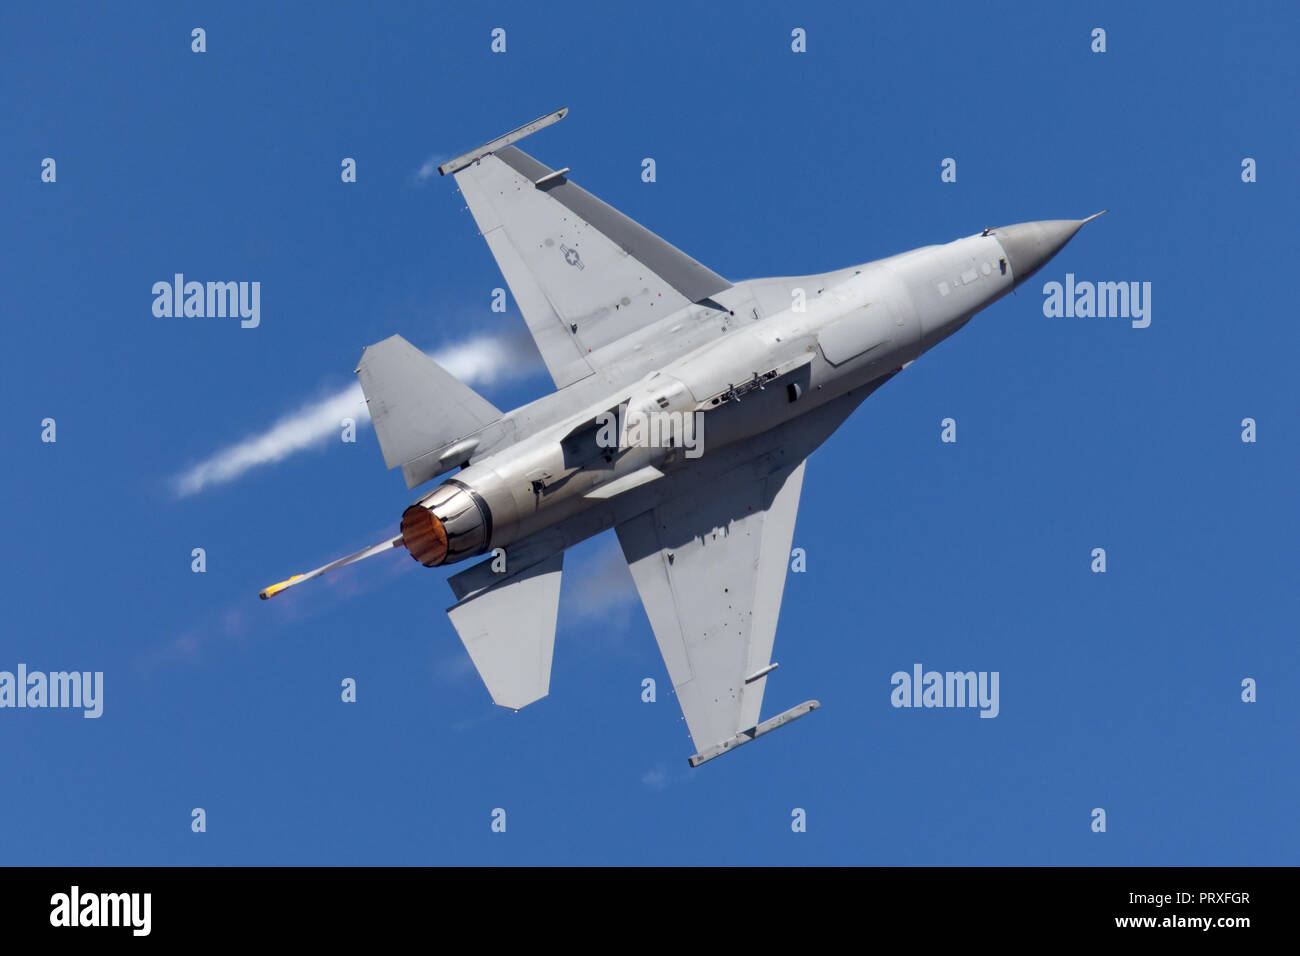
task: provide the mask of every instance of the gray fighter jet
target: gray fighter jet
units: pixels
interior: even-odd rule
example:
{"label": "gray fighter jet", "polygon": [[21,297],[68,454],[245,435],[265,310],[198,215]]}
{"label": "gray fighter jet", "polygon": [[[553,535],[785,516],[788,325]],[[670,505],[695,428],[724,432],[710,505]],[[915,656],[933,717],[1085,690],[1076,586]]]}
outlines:
{"label": "gray fighter jet", "polygon": [[571,182],[568,167],[554,171],[511,144],[567,115],[562,109],[443,164],[438,172],[453,175],[520,308],[557,390],[505,414],[398,335],[365,349],[357,370],[386,464],[401,469],[410,489],[459,468],[403,512],[397,537],[262,591],[264,599],[320,574],[400,546],[427,567],[484,557],[448,579],[456,601],[447,612],[495,703],[518,709],[548,694],[564,551],[611,527],[618,536],[698,753],[688,761],[694,767],[818,708],[812,700],[760,722],[762,694],[776,664],[771,658],[806,459],[875,389],[1037,271],[1091,219],[1020,223],[823,274],[731,282]]}

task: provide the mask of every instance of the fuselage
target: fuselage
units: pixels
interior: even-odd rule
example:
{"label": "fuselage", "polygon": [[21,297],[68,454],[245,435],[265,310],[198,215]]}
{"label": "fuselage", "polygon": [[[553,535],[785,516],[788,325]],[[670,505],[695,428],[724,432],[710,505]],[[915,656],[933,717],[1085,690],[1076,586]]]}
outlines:
{"label": "fuselage", "polygon": [[663,475],[699,466],[720,453],[894,373],[963,326],[975,314],[1013,289],[1065,243],[1023,232],[1052,223],[1027,223],[918,249],[820,276],[742,281],[707,303],[695,303],[653,324],[600,373],[513,411],[506,418],[516,439],[474,461],[413,504],[402,516],[402,537],[412,556],[429,566],[450,563],[512,545],[576,517]]}

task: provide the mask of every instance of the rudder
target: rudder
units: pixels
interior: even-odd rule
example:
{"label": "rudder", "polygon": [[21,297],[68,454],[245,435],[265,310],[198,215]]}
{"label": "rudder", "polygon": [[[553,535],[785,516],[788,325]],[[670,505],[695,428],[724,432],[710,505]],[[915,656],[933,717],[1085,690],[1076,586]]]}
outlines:
{"label": "rudder", "polygon": [[[487,445],[483,442],[472,442],[460,449],[463,441],[502,419],[501,411],[399,335],[394,335],[365,349],[356,370],[388,469],[402,466],[409,488],[469,458],[472,452]],[[445,462],[442,455],[457,450],[457,460]]]}

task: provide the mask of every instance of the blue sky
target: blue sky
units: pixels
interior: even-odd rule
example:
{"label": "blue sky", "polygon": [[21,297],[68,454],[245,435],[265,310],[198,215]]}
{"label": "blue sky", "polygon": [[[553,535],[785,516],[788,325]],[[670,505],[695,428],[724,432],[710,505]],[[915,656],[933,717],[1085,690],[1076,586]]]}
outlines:
{"label": "blue sky", "polygon": [[[0,669],[104,671],[104,716],[57,710],[0,710],[0,862],[17,864],[824,863],[937,864],[1294,864],[1297,850],[1297,471],[1294,275],[1299,19],[1292,4],[1181,5],[1177,16],[1131,4],[660,4],[572,5],[169,5],[8,7],[0,14],[6,303],[5,625],[0,631]],[[385,469],[372,431],[327,441],[183,496],[176,481],[194,467],[351,385],[360,349],[393,333],[446,356],[501,408],[531,400],[549,389],[516,313],[488,309],[500,276],[451,182],[418,171],[562,105],[572,114],[524,148],[730,279],[825,271],[1010,222],[1112,213],[1087,227],[1046,270],[878,391],[809,462],[795,544],[808,552],[808,572],[789,576],[764,715],[816,697],[819,713],[699,770],[650,631],[612,537],[587,543],[568,558],[550,697],[516,714],[493,707],[446,617],[446,575],[393,553],[265,604],[257,589],[390,535],[413,493]],[[892,709],[890,675],[918,662],[931,669],[999,671],[1001,712]],[[1152,282],[1152,323],[1043,317],[1041,283],[1076,277]],[[154,317],[151,286],[172,276],[261,282],[261,323]],[[939,442],[942,418],[958,420],[957,444]],[[340,183],[341,158],[357,159],[358,182]],[[640,702],[645,676],[660,682],[658,703]],[[489,52],[492,28],[507,29],[507,53]],[[939,182],[944,157],[958,160],[957,183]],[[342,678],[358,681],[357,703],[339,701]],[[1107,53],[1090,52],[1092,28],[1107,29]],[[1107,573],[1089,572],[1094,547],[1107,549]],[[1242,158],[1258,161],[1258,183],[1241,182]],[[1090,832],[1092,808],[1106,808],[1107,833]],[[807,53],[790,52],[792,28],[807,30]],[[1241,442],[1242,418],[1257,419],[1258,442]],[[207,53],[190,52],[193,27],[207,30]],[[207,810],[207,833],[190,832],[193,807]],[[207,549],[207,573],[190,572],[194,547]],[[57,160],[57,182],[40,182],[42,158]],[[43,418],[57,420],[57,443],[40,442]],[[489,832],[495,807],[507,810],[507,833]],[[639,180],[645,156],[656,158],[657,183]],[[807,810],[807,833],[791,832],[792,809]],[[1245,677],[1258,681],[1258,702],[1240,701]]]}

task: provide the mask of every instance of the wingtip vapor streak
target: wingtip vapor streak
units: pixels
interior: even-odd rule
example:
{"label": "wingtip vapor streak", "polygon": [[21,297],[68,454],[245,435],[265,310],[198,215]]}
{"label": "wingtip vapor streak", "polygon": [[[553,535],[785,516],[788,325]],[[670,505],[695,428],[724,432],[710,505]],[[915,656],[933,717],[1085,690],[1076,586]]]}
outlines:
{"label": "wingtip vapor streak", "polygon": [[[644,605],[697,751],[688,762],[695,767],[817,709],[812,700],[760,721],[796,515],[806,459],[876,388],[1042,267],[1092,218],[1020,223],[832,272],[730,282],[573,183],[568,168],[551,170],[513,144],[567,115],[563,108],[445,163],[438,172],[454,177],[511,290],[557,389],[505,414],[396,334],[364,350],[357,370],[387,467],[401,469],[409,489],[459,469],[404,510],[397,536],[261,591],[264,600],[322,574],[400,546],[429,567],[490,555],[447,579],[456,601],[447,612],[495,703],[516,710],[548,694],[564,552],[571,546],[613,527]],[[662,441],[628,424],[670,420],[677,429]],[[692,449],[682,427],[695,423],[700,447]]]}

